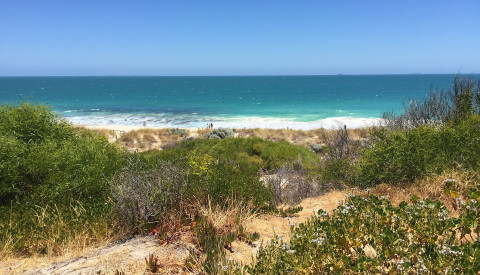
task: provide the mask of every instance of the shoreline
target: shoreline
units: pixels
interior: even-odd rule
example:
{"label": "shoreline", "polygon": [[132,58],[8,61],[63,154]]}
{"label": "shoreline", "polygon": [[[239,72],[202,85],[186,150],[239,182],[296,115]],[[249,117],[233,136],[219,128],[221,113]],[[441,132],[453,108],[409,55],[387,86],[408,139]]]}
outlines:
{"label": "shoreline", "polygon": [[[332,130],[341,128],[345,126],[350,129],[368,128],[379,124],[383,120],[380,118],[364,118],[336,117],[328,118],[309,122],[275,118],[262,118],[255,117],[243,120],[239,119],[229,121],[212,121],[214,128],[249,129],[293,130],[301,130],[306,131],[320,129]],[[127,124],[117,123],[115,121],[98,119],[97,121],[85,121],[88,123],[81,123],[77,121],[66,118],[73,125],[77,127],[83,127],[96,130],[129,131],[146,129],[153,130],[177,128],[184,129],[194,132],[200,130],[207,130],[206,126],[207,122],[197,123],[196,122],[180,124],[162,123],[153,123],[149,121],[136,121],[136,123],[131,122]]]}

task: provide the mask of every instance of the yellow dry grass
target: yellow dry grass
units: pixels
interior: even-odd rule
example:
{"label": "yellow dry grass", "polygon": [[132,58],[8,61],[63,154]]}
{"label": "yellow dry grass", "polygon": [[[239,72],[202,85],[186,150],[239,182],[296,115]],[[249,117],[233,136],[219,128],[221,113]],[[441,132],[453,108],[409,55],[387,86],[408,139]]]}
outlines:
{"label": "yellow dry grass", "polygon": [[206,205],[200,204],[197,205],[196,210],[201,216],[206,218],[213,226],[215,228],[220,232],[232,232],[236,230],[239,226],[245,227],[245,224],[255,218],[257,214],[253,212],[254,206],[252,203],[243,203],[236,201],[233,199],[228,199],[223,206],[215,205],[212,206],[210,202]]}
{"label": "yellow dry grass", "polygon": [[[329,130],[322,128],[311,130],[276,129],[263,129],[258,128],[254,129],[234,129],[238,137],[257,137],[272,141],[286,141],[299,146],[307,146],[314,143],[319,144],[325,144],[335,136],[336,130]],[[368,137],[368,128],[360,128],[358,129],[348,129],[349,136],[354,139],[363,139]]]}
{"label": "yellow dry grass", "polygon": [[[169,133],[170,129],[164,128],[145,128],[135,130],[125,131],[102,129],[92,129],[96,135],[103,137],[116,144],[132,152],[136,151],[140,152],[150,150],[162,150],[163,147],[179,142],[184,139],[178,135],[173,135]],[[272,141],[286,141],[299,146],[308,146],[311,144],[325,144],[329,140],[334,138],[336,130],[328,130],[322,128],[311,130],[275,129],[263,129],[258,128],[254,129],[234,129],[235,137],[257,137]],[[350,137],[357,140],[368,138],[368,128],[360,128],[358,129],[348,129]],[[202,137],[213,130],[203,129],[188,129],[189,137],[195,136]]]}
{"label": "yellow dry grass", "polygon": [[[150,150],[161,150],[163,146],[181,141],[183,138],[182,136],[170,134],[168,129],[160,128],[162,129],[147,128],[143,129],[133,130],[121,133],[114,141],[117,144],[125,148],[129,151],[141,151],[139,152]],[[196,133],[190,132],[189,135],[196,135]]]}
{"label": "yellow dry grass", "polygon": [[447,207],[452,216],[456,216],[459,214],[453,206],[455,202],[453,198],[444,193],[445,179],[454,180],[459,189],[459,193],[465,198],[469,188],[473,186],[476,181],[476,175],[458,171],[452,171],[452,172],[439,175],[435,175],[419,180],[407,185],[401,186],[395,186],[384,184],[380,184],[368,191],[363,191],[363,194],[371,193],[378,196],[387,196],[392,203],[392,204],[397,205],[403,201],[409,202],[412,196],[416,196],[422,199],[428,199],[440,201]]}

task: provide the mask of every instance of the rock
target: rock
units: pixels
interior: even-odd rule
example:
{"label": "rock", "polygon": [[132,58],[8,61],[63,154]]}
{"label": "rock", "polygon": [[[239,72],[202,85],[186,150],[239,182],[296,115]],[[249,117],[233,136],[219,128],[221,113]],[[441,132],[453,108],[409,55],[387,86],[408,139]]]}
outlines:
{"label": "rock", "polygon": [[375,249],[371,246],[367,244],[363,248],[365,255],[366,256],[370,258],[375,258],[377,257],[377,253]]}

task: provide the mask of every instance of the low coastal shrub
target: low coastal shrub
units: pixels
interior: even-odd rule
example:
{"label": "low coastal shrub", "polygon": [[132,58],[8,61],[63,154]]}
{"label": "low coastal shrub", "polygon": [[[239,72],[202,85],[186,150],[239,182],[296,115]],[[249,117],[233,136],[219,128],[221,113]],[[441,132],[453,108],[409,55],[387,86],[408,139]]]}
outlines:
{"label": "low coastal shrub", "polygon": [[54,139],[58,141],[66,140],[73,137],[76,132],[69,124],[58,115],[51,111],[48,107],[41,105],[35,105],[24,103],[18,106],[8,105],[0,105],[0,134],[3,136],[8,136],[28,144],[45,142]]}
{"label": "low coastal shrub", "polygon": [[324,150],[325,149],[324,146],[323,146],[319,144],[310,144],[309,147],[316,153],[322,153]]}
{"label": "low coastal shrub", "polygon": [[119,170],[114,176],[111,181],[112,195],[114,202],[114,213],[116,222],[122,226],[124,230],[134,234],[143,232],[159,223],[172,210],[178,207],[191,184],[189,180],[189,176],[181,167],[170,162],[162,161],[156,164],[155,167],[148,167],[147,163],[137,154],[133,154],[128,157],[128,165],[124,168]]}
{"label": "low coastal shrub", "polygon": [[478,189],[471,189],[470,196],[465,200],[457,199],[460,214],[459,218],[450,218],[447,210],[443,204],[435,201],[412,198],[412,204],[403,202],[397,207],[393,206],[388,199],[371,196],[367,198],[356,196],[348,197],[331,215],[320,209],[309,221],[292,229],[290,242],[285,242],[279,237],[260,249],[255,265],[244,267],[249,274],[413,274],[474,274],[480,271],[480,238],[472,231],[477,229],[480,218],[480,205],[478,201],[480,194]]}
{"label": "low coastal shrub", "polygon": [[461,168],[478,172],[480,160],[480,117],[476,114],[456,123],[451,122],[443,127],[427,126],[421,126],[410,130],[394,131],[383,128],[372,130],[372,143],[370,147],[364,150],[358,162],[359,175],[358,184],[364,187],[372,186],[381,183],[399,184],[412,181],[417,178],[423,177],[431,173],[439,173],[460,167]]}
{"label": "low coastal shrub", "polygon": [[209,139],[223,139],[227,138],[234,137],[234,133],[235,134],[233,130],[229,128],[222,128],[220,127],[204,135],[204,138]]}
{"label": "low coastal shrub", "polygon": [[323,186],[319,181],[319,177],[315,175],[310,174],[303,168],[301,162],[294,165],[287,164],[265,175],[262,180],[268,187],[272,189],[274,206],[281,204],[287,204],[294,205],[300,203],[303,199],[320,195],[324,190]]}
{"label": "low coastal shrub", "polygon": [[188,131],[185,129],[175,128],[171,128],[173,129],[169,129],[168,132],[171,135],[178,135],[182,137],[184,137],[188,136]]}
{"label": "low coastal shrub", "polygon": [[89,236],[89,242],[94,241],[96,232],[105,232],[104,227],[111,208],[110,190],[108,180],[123,163],[124,153],[109,143],[106,139],[97,137],[89,131],[74,128],[46,107],[38,105],[22,104],[18,106],[0,106],[0,242],[2,246],[11,247],[13,251],[31,253],[59,253],[63,246],[70,241],[72,237],[82,234]]}

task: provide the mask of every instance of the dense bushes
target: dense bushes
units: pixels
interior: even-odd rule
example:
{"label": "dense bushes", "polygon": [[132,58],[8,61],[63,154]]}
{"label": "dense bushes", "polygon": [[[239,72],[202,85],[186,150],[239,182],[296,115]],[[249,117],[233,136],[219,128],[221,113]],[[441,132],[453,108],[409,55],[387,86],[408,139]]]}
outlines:
{"label": "dense bushes", "polygon": [[[75,233],[86,233],[102,229],[92,227],[100,220],[106,221],[110,208],[110,196],[108,180],[123,163],[124,154],[104,139],[99,139],[89,132],[76,130],[46,107],[37,105],[23,104],[19,106],[0,106],[0,244],[13,246],[15,250],[27,252],[57,252],[55,246],[60,247]],[[61,222],[67,232],[61,233],[57,229],[62,228]]]}
{"label": "dense bushes", "polygon": [[435,91],[422,100],[412,100],[403,113],[399,115],[388,114],[384,116],[386,127],[372,129],[370,146],[362,152],[357,164],[358,173],[354,184],[365,187],[384,182],[397,184],[406,183],[433,173],[438,173],[454,169],[464,169],[478,172],[480,163],[480,83],[471,78],[456,76],[454,82],[453,89],[449,91]]}
{"label": "dense bushes", "polygon": [[272,171],[284,165],[292,166],[299,162],[313,174],[318,165],[319,159],[314,153],[305,148],[292,145],[286,142],[272,142],[256,138],[236,138],[234,139],[203,139],[185,142],[175,148],[163,151],[149,152],[145,154],[150,162],[154,163],[160,160],[167,160],[183,162],[184,169],[195,177],[194,182],[190,190],[197,198],[208,197],[217,203],[221,203],[232,196],[243,201],[253,201],[258,208],[272,201],[272,192],[260,180],[261,173]]}
{"label": "dense bushes", "polygon": [[371,134],[373,142],[370,147],[364,150],[358,162],[358,184],[363,187],[370,186],[383,182],[396,184],[410,182],[417,178],[423,177],[431,173],[438,173],[458,168],[472,170],[478,173],[480,161],[480,116],[473,115],[460,121],[450,122],[443,127],[427,126],[420,126],[414,129],[399,131],[393,131],[383,128],[373,130]]}

